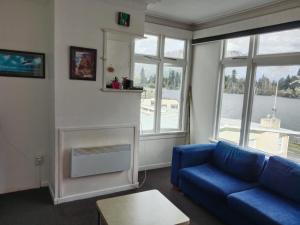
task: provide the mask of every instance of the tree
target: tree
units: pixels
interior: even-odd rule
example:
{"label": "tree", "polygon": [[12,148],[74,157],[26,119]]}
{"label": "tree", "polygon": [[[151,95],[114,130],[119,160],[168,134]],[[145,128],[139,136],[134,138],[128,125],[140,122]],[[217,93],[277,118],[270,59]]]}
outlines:
{"label": "tree", "polygon": [[300,81],[298,77],[299,76],[294,76],[292,77],[291,78],[291,84],[290,82],[289,87],[292,91],[292,95],[294,95],[291,97],[297,97],[297,94],[296,89],[299,88],[300,88]]}
{"label": "tree", "polygon": [[286,78],[281,78],[278,82],[278,89],[281,90],[286,90],[287,89],[285,85],[286,84],[285,79]]}
{"label": "tree", "polygon": [[286,90],[287,89],[290,87],[290,83],[292,82],[290,75],[288,75],[285,80],[284,86]]}
{"label": "tree", "polygon": [[170,70],[169,73],[168,78],[164,78],[164,82],[165,84],[163,85],[169,89],[175,89],[176,85],[175,76],[175,72],[174,70]]}
{"label": "tree", "polygon": [[148,86],[151,88],[155,88],[155,81],[156,83],[155,75],[151,75],[149,78],[148,82]]}
{"label": "tree", "polygon": [[[300,98],[300,74],[300,68],[297,72],[297,75],[288,75],[279,79],[278,82],[278,96],[283,97],[296,98]],[[224,92],[231,94],[244,94],[245,86],[245,79],[236,77],[238,71],[232,70],[232,72],[224,76]],[[270,79],[264,74],[256,81],[255,88],[255,93],[258,95],[264,95],[268,96],[275,95],[277,87],[277,80]]]}
{"label": "tree", "polygon": [[141,81],[140,79],[140,81],[142,86],[146,86],[147,84],[147,79],[145,73],[144,67],[143,66],[140,72]]}
{"label": "tree", "polygon": [[259,95],[273,95],[275,94],[275,90],[273,84],[274,86],[274,82],[271,82],[270,79],[263,74],[261,78],[259,78],[256,84],[256,94]]}
{"label": "tree", "polygon": [[225,93],[236,94],[243,94],[244,92],[245,79],[241,78],[238,79],[237,76],[237,72],[236,70],[232,70],[232,73],[229,75],[225,75],[224,80],[224,91]]}

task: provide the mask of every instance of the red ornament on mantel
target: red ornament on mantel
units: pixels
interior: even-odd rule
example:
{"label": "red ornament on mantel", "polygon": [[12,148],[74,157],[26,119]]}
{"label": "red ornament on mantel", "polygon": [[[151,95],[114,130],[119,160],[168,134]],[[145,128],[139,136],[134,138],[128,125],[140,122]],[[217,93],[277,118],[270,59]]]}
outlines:
{"label": "red ornament on mantel", "polygon": [[112,88],[115,89],[120,89],[120,82],[119,82],[117,77],[115,77],[115,78],[112,82]]}

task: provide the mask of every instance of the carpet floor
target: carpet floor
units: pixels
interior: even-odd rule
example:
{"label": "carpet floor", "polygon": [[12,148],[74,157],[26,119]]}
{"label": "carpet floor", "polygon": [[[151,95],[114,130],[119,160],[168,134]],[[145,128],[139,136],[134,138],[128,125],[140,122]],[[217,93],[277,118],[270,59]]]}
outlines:
{"label": "carpet floor", "polygon": [[[165,167],[164,169],[160,169],[148,171],[146,181],[143,187],[137,190],[123,192],[115,194],[98,197],[66,203],[54,206],[52,202],[48,188],[43,188],[0,195],[0,224],[3,225],[97,225],[97,213],[95,204],[96,200],[109,197],[154,189],[158,189],[163,194],[189,217],[191,221],[190,225],[223,225],[218,220],[207,211],[194,203],[181,193],[173,189],[170,183],[170,169]],[[144,173],[139,173],[139,179],[143,179]]]}

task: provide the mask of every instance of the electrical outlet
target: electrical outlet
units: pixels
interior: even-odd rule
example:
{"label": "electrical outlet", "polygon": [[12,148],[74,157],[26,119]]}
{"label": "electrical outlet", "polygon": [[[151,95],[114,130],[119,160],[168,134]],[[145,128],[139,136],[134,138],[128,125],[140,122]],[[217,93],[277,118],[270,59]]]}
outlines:
{"label": "electrical outlet", "polygon": [[44,160],[44,156],[42,155],[36,155],[35,160],[35,165],[37,166],[41,166],[43,164]]}

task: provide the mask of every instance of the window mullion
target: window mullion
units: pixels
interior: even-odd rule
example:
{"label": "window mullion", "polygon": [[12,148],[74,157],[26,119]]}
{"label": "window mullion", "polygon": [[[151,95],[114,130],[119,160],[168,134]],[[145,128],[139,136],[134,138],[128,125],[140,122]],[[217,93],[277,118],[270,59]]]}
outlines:
{"label": "window mullion", "polygon": [[156,65],[158,65],[157,69],[157,73],[156,88],[155,102],[155,106],[154,123],[154,132],[157,133],[159,132],[159,127],[160,115],[158,113],[160,110],[160,97],[158,96],[162,95],[160,93],[160,80],[161,62],[160,62]]}
{"label": "window mullion", "polygon": [[187,62],[186,60],[178,59],[172,59],[163,57],[162,60],[166,63],[168,63],[174,65],[186,66]]}
{"label": "window mullion", "polygon": [[129,65],[130,63],[129,79],[133,80],[134,79],[133,75],[134,77],[133,73],[134,75],[133,69],[134,71],[135,56],[134,51],[135,47],[135,43],[134,39],[135,38],[131,39],[130,46],[130,61]]}
{"label": "window mullion", "polygon": [[251,36],[250,42],[250,46],[249,51],[247,63],[247,73],[245,86],[245,90],[243,107],[242,118],[242,122],[240,138],[240,145],[244,147],[248,144],[249,129],[251,121],[251,114],[252,108],[254,77],[254,70],[255,70],[253,62],[253,58],[256,53],[256,47],[257,45],[256,36]]}
{"label": "window mullion", "polygon": [[185,41],[184,50],[185,50],[184,55],[185,63],[183,71],[183,75],[181,83],[181,100],[180,109],[179,114],[180,112],[179,121],[179,129],[182,131],[186,131],[186,119],[188,95],[189,88],[189,82],[188,75],[190,72],[188,64],[189,63],[192,61],[190,60],[191,54],[191,49],[187,47],[190,46],[189,43],[189,41]]}
{"label": "window mullion", "polygon": [[252,114],[253,105],[255,85],[255,79],[256,69],[257,65],[255,64],[254,59],[257,54],[259,42],[259,36],[257,35],[254,36],[253,52],[251,62],[251,68],[252,66],[251,73],[251,79],[249,85],[249,92],[248,105],[246,122],[245,131],[244,146],[248,146],[250,133],[251,120]]}
{"label": "window mullion", "polygon": [[179,122],[178,120],[179,126],[179,130],[183,130],[183,119],[186,102],[185,96],[186,90],[186,79],[187,69],[186,67],[182,67],[183,69],[182,79],[181,82],[180,96],[180,100],[179,117]]}
{"label": "window mullion", "polygon": [[280,65],[278,66],[287,65],[295,65],[300,64],[300,54],[298,53],[294,53],[292,54],[275,54],[268,56],[270,55],[263,55],[255,56],[254,61],[257,65],[262,66],[271,66]]}
{"label": "window mullion", "polygon": [[221,61],[224,57],[224,54],[226,46],[226,42],[224,39],[221,44],[220,57],[219,69],[218,74],[218,90],[216,102],[215,121],[214,125],[214,129],[213,138],[217,140],[219,135],[219,130],[221,114],[222,96],[224,84],[224,67]]}
{"label": "window mullion", "polygon": [[245,65],[245,67],[248,63],[248,58],[243,57],[241,58],[226,58],[222,60],[222,64],[226,65],[227,66],[236,66]]}
{"label": "window mullion", "polygon": [[[161,114],[161,109],[162,93],[163,75],[163,61],[161,60],[159,64],[158,72],[157,91],[156,107],[155,122],[155,132],[158,133],[160,132]],[[162,35],[160,36],[159,51],[159,57],[162,58],[164,49],[164,36]]]}

